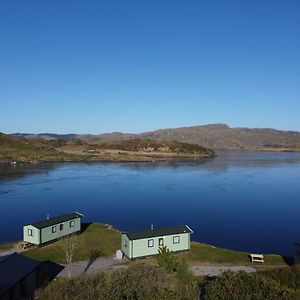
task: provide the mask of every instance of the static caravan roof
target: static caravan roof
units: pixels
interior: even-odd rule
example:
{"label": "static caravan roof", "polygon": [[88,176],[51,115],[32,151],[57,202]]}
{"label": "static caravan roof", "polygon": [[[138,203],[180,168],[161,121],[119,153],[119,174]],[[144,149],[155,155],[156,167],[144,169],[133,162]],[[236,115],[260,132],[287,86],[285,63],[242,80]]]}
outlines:
{"label": "static caravan roof", "polygon": [[9,289],[21,280],[41,263],[30,258],[14,253],[14,254],[6,256],[0,258],[0,297]]}
{"label": "static caravan roof", "polygon": [[193,231],[186,225],[181,225],[179,226],[173,227],[169,227],[153,229],[146,230],[142,231],[130,232],[124,232],[127,236],[129,240],[143,239],[146,238],[170,235],[188,233],[193,233]]}
{"label": "static caravan roof", "polygon": [[77,218],[79,218],[83,217],[83,215],[77,212],[73,212],[75,213],[71,213],[55,217],[44,220],[29,224],[27,225],[31,225],[39,229],[40,229],[54,225]]}

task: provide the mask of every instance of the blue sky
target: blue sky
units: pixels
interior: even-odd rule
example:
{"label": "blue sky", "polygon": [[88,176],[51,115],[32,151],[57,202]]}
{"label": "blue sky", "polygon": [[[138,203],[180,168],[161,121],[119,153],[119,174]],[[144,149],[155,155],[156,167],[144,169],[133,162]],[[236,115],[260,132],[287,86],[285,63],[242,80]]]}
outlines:
{"label": "blue sky", "polygon": [[268,127],[283,129],[300,130],[300,0],[205,1],[195,0],[79,1],[73,0],[27,1],[0,0],[0,131],[8,133],[17,132],[98,133],[115,131],[140,132],[154,129],[216,123],[226,123],[231,126]]}

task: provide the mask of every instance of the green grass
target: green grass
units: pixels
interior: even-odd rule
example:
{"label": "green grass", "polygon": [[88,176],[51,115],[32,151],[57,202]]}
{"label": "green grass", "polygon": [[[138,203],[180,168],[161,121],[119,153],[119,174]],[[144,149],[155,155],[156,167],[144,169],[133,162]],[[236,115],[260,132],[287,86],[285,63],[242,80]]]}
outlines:
{"label": "green grass", "polygon": [[1,252],[5,251],[10,250],[19,242],[15,241],[17,242],[12,242],[7,244],[1,245],[0,246],[0,252]]}
{"label": "green grass", "polygon": [[264,259],[265,263],[261,264],[257,263],[251,264],[249,257],[248,258],[249,253],[225,249],[214,247],[210,245],[195,242],[191,242],[191,251],[179,254],[181,256],[185,258],[191,264],[212,264],[210,263],[219,264],[223,264],[245,265],[262,266],[268,265],[269,266],[282,266],[287,265],[283,259],[280,255],[264,254]]}
{"label": "green grass", "polygon": [[[286,263],[280,255],[265,254],[264,256],[265,264],[251,264],[248,256],[249,253],[219,248],[208,245],[195,242],[191,242],[191,251],[176,254],[176,256],[184,258],[190,265],[201,264],[212,264],[235,265],[251,265],[254,267],[261,268],[271,266],[286,266]],[[115,229],[111,229],[108,225],[93,223],[85,231],[76,237],[77,243],[77,249],[73,261],[78,261],[89,260],[91,250],[99,250],[102,257],[108,257],[114,255],[116,250],[121,248],[121,233]],[[55,243],[39,248],[32,249],[24,252],[24,255],[41,261],[44,260],[50,260],[59,263],[64,263],[64,254],[59,241],[55,242]],[[150,258],[136,260],[139,261],[143,261],[150,264],[156,264],[156,260],[155,256]],[[8,245],[5,249],[9,249]]]}
{"label": "green grass", "polygon": [[[76,236],[77,246],[73,261],[78,261],[89,260],[90,250],[98,250],[101,252],[101,256],[108,257],[114,255],[116,250],[120,249],[121,237],[120,232],[114,229],[110,229],[108,225],[93,223],[82,233],[80,235]],[[24,255],[41,261],[46,260],[50,260],[54,262],[60,263],[64,263],[64,253],[62,249],[59,241],[56,242],[46,246],[39,248],[32,249],[25,252],[24,251]]]}

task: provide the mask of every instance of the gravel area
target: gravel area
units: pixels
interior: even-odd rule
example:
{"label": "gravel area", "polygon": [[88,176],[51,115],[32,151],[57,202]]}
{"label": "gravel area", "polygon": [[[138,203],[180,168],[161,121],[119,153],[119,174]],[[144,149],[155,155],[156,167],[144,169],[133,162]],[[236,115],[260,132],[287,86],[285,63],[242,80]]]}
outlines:
{"label": "gravel area", "polygon": [[[124,260],[119,260],[111,258],[105,259],[101,258],[94,261],[87,269],[88,263],[88,261],[81,261],[72,263],[72,277],[80,275],[84,273],[91,274],[95,274],[100,271],[110,269],[116,266],[120,265],[124,263]],[[58,277],[68,277],[68,269],[66,265],[62,265],[65,267],[58,275]]]}
{"label": "gravel area", "polygon": [[198,276],[207,276],[207,275],[211,276],[215,276],[219,275],[223,272],[229,270],[237,272],[238,271],[244,271],[248,273],[256,272],[256,271],[253,267],[239,266],[233,266],[215,265],[195,265],[197,266],[192,266],[191,269],[194,274]]}

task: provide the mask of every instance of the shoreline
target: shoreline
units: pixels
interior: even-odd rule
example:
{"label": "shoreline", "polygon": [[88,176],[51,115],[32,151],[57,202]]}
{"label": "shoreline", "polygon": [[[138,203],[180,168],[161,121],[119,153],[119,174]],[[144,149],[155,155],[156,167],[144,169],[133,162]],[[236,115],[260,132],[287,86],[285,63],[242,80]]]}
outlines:
{"label": "shoreline", "polygon": [[[243,253],[245,254],[250,253],[250,250],[238,250],[226,248],[220,247],[222,246],[217,246],[203,242],[195,240],[191,240],[191,243],[193,246],[200,247],[204,246],[212,249],[220,249],[228,251],[231,251],[239,253]],[[13,241],[9,241],[2,243],[0,243],[0,255],[1,257],[1,253],[7,250],[13,249],[15,245],[16,245],[23,240],[17,240]],[[122,231],[112,225],[107,223],[96,222],[92,222],[90,223],[81,223],[84,224],[88,224],[88,226],[93,225],[98,226],[105,226],[108,230],[112,230],[117,232],[121,234],[123,232]],[[283,255],[285,254],[273,253],[268,253],[262,252],[260,253],[264,255],[279,256]],[[47,246],[47,245],[40,248],[41,249],[42,249]],[[83,231],[79,234],[81,234],[85,231]]]}
{"label": "shoreline", "polygon": [[124,153],[117,154],[116,156],[104,156],[100,157],[96,155],[88,155],[82,154],[82,157],[78,156],[70,158],[71,157],[59,158],[31,159],[24,159],[24,160],[15,158],[8,160],[0,160],[0,165],[15,165],[26,164],[30,165],[46,163],[91,163],[95,162],[102,163],[151,163],[173,161],[195,161],[204,159],[213,158],[220,156],[225,152],[239,152],[243,153],[247,152],[282,153],[300,153],[300,149],[277,149],[219,149],[213,151],[219,151],[212,154],[194,155],[190,155],[185,153],[179,154],[155,155],[152,155],[141,153],[131,156]]}
{"label": "shoreline", "polygon": [[[257,267],[283,267],[287,265],[282,255],[264,253],[265,261],[264,265],[252,264],[249,258],[249,252],[226,249],[195,241],[191,241],[191,248],[188,252],[175,253],[176,256],[181,257],[186,260],[189,265],[216,265],[231,266],[246,265]],[[111,258],[120,247],[121,239],[121,232],[111,225],[100,223],[91,223],[77,236],[78,242],[78,246],[76,255],[74,262],[89,260],[88,247],[98,249],[102,249],[103,253],[102,258]],[[58,240],[57,241],[43,247],[37,247],[29,248],[19,253],[23,255],[40,261],[49,260],[59,263],[64,263],[64,255]],[[12,242],[8,244],[0,246],[0,257],[8,253],[12,253],[16,249],[15,246],[17,242]],[[151,256],[137,259],[152,264],[154,257]]]}
{"label": "shoreline", "polygon": [[103,157],[99,158],[95,157],[87,157],[76,159],[53,159],[31,160],[22,160],[14,159],[7,161],[0,161],[0,165],[15,165],[26,164],[31,165],[45,163],[81,163],[79,162],[86,163],[100,162],[115,163],[153,163],[157,162],[176,161],[191,161],[191,160],[195,161],[203,159],[212,158],[219,156],[219,154],[210,154],[212,155],[190,156],[185,155],[181,156],[152,156],[154,157],[148,156],[145,157],[141,155],[139,158],[124,157],[123,155],[122,159],[115,157]]}

